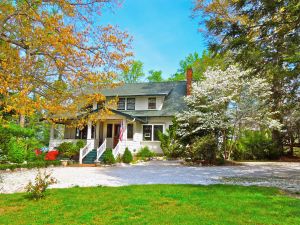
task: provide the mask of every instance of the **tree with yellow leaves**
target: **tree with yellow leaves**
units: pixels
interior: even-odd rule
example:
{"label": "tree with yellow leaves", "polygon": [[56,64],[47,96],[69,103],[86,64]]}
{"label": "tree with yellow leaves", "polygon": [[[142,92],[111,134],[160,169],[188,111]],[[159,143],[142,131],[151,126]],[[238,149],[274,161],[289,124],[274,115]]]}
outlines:
{"label": "tree with yellow leaves", "polygon": [[104,102],[106,97],[101,94],[101,89],[117,86],[117,73],[127,70],[129,65],[129,59],[133,54],[128,50],[131,40],[127,33],[119,31],[116,26],[95,26],[94,21],[99,15],[104,7],[111,7],[116,3],[108,0],[2,0],[0,4],[0,107],[1,123],[5,122],[2,116],[5,112],[20,117],[20,124],[24,126],[24,117],[40,112],[47,118],[58,120],[76,118],[80,115],[87,115],[78,120],[82,123],[102,115],[109,113],[109,102],[96,113],[90,113],[93,102]]}

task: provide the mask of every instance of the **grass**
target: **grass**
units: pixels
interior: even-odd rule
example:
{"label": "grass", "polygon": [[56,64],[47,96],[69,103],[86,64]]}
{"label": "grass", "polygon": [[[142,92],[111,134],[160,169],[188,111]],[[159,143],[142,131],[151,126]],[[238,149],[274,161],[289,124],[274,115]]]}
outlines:
{"label": "grass", "polygon": [[197,186],[193,185],[143,185],[139,186],[111,187],[72,188],[68,189],[50,189],[47,197],[39,201],[34,201],[26,198],[24,193],[0,195],[0,224],[112,224],[231,224],[300,224],[300,200],[283,195],[279,190],[273,188],[255,187],[248,187],[225,185]]}

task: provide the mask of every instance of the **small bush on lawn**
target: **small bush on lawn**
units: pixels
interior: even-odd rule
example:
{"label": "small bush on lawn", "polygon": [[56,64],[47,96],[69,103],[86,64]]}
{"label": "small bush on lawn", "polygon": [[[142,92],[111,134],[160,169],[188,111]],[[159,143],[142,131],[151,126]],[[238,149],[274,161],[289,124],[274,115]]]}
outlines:
{"label": "small bush on lawn", "polygon": [[115,163],[115,159],[112,152],[112,149],[107,149],[103,154],[103,163],[106,164],[113,164]]}
{"label": "small bush on lawn", "polygon": [[131,151],[127,148],[126,148],[122,158],[124,163],[128,163],[132,162],[133,158]]}
{"label": "small bush on lawn", "polygon": [[150,158],[155,156],[155,153],[151,151],[150,150],[148,146],[144,146],[146,147],[141,148],[137,154],[137,157],[142,157],[140,158],[145,159]]}
{"label": "small bush on lawn", "polygon": [[29,198],[36,200],[43,198],[45,195],[45,193],[49,185],[57,183],[56,179],[52,177],[51,178],[51,173],[47,173],[46,170],[43,175],[40,170],[39,170],[37,175],[35,179],[35,183],[29,182],[25,189],[28,194]]}

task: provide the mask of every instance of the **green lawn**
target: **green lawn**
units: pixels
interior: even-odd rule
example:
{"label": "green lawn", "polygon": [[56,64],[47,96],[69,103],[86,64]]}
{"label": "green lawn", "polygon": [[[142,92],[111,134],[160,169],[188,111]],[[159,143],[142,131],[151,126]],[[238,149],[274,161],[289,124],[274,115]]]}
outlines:
{"label": "green lawn", "polygon": [[45,199],[38,201],[32,201],[25,198],[23,194],[0,195],[0,224],[118,224],[231,224],[300,224],[300,199],[292,198],[281,194],[279,190],[271,188],[255,187],[248,187],[225,185],[200,186],[186,185],[142,185],[140,186],[113,187],[74,188],[68,189],[53,189],[49,191],[48,195]]}

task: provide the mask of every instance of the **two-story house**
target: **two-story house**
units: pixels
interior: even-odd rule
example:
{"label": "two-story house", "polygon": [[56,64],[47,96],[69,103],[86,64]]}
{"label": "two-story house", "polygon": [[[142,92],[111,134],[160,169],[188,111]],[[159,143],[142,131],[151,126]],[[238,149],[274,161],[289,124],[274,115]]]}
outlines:
{"label": "two-story house", "polygon": [[[158,131],[165,132],[172,124],[172,120],[175,115],[186,107],[183,97],[191,93],[192,71],[191,69],[187,71],[187,80],[183,81],[148,83],[128,83],[113,89],[103,90],[102,92],[108,100],[117,96],[119,100],[118,105],[116,110],[112,110],[113,114],[104,120],[100,118],[96,125],[89,124],[82,130],[75,128],[65,127],[63,140],[54,139],[54,131],[52,127],[51,131],[50,144],[49,148],[52,149],[56,147],[61,143],[66,141],[70,142],[74,142],[80,139],[86,139],[87,145],[80,151],[80,163],[93,148],[97,151],[96,162],[107,148],[111,148],[115,157],[119,154],[122,154],[127,146],[132,153],[136,153],[141,147],[147,146],[153,151],[157,153],[162,153],[158,136]],[[96,102],[93,108],[97,108]]]}

